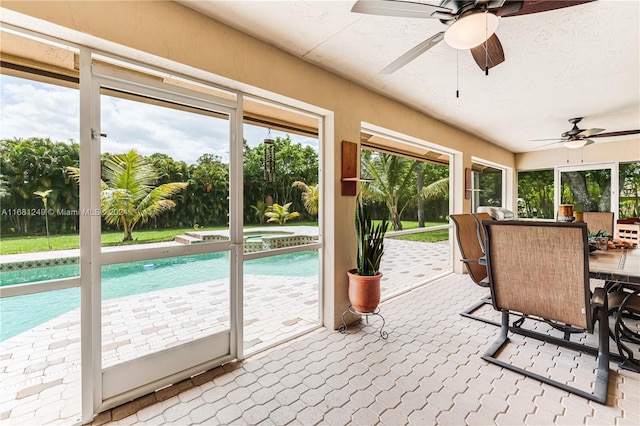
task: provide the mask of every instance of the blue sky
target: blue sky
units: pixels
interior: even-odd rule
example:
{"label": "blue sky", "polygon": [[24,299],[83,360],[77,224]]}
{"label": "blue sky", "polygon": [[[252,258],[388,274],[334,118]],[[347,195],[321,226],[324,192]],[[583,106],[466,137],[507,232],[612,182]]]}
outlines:
{"label": "blue sky", "polygon": [[[135,102],[119,98],[103,96],[101,100],[101,131],[108,136],[102,139],[101,148],[103,152],[121,153],[134,148],[144,156],[160,151],[177,160],[193,163],[201,154],[210,153],[228,160],[228,121],[212,117]],[[49,137],[54,141],[79,140],[79,94],[76,90],[0,74],[0,139],[39,137]],[[244,125],[244,137],[251,146],[256,146],[266,138],[268,130],[262,127]],[[318,140],[291,134],[291,141],[318,148]],[[271,130],[272,137],[285,137],[287,133]]]}

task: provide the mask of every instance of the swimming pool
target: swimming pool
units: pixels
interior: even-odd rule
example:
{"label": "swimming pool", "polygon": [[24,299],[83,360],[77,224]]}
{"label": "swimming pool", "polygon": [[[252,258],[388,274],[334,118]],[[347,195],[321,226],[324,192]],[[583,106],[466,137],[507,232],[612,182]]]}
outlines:
{"label": "swimming pool", "polygon": [[[104,300],[212,281],[229,277],[229,253],[224,252],[145,261],[102,266],[102,299]],[[71,288],[21,296],[0,299],[0,342],[8,339],[80,306],[80,288]],[[303,276],[318,276],[318,253],[313,250],[289,254],[244,261],[244,275]],[[7,272],[3,272],[1,286],[12,285],[49,279],[56,279],[78,275],[79,265],[66,265]]]}

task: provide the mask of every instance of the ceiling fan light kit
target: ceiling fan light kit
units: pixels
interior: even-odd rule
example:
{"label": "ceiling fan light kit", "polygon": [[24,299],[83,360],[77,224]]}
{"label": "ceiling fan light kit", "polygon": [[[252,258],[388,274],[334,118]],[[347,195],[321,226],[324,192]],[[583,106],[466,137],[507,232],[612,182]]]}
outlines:
{"label": "ceiling fan light kit", "polygon": [[582,140],[575,140],[567,142],[564,143],[564,147],[571,149],[575,149],[583,147],[587,145],[589,140],[585,139],[580,139]]}
{"label": "ceiling fan light kit", "polygon": [[475,12],[463,16],[456,20],[447,30],[444,35],[445,42],[450,46],[456,49],[470,49],[481,44],[494,34],[498,27],[499,23],[499,17],[491,13],[485,12]]}

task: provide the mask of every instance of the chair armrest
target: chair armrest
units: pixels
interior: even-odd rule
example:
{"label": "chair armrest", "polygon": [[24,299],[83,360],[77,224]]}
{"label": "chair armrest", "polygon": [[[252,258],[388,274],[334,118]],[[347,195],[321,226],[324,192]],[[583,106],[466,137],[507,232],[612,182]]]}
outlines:
{"label": "chair armrest", "polygon": [[483,256],[478,259],[469,259],[463,258],[462,257],[461,262],[466,263],[477,263],[481,265],[487,265],[486,256]]}
{"label": "chair armrest", "polygon": [[603,288],[596,288],[591,298],[591,305],[599,308],[608,306],[607,305],[607,294],[605,289]]}

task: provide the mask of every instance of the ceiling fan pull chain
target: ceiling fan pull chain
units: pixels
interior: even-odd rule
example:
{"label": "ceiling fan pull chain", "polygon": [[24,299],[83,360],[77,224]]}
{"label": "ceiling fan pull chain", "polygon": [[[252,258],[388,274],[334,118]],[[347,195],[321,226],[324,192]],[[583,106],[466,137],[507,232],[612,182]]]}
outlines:
{"label": "ceiling fan pull chain", "polygon": [[459,51],[460,50],[456,49],[456,98],[459,98]]}
{"label": "ceiling fan pull chain", "polygon": [[487,10],[485,10],[485,41],[483,42],[484,46],[485,54],[485,74],[487,77],[489,73],[488,60],[488,42],[487,44],[488,38],[488,19]]}

